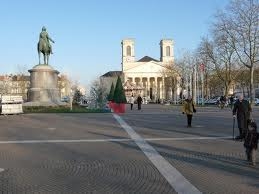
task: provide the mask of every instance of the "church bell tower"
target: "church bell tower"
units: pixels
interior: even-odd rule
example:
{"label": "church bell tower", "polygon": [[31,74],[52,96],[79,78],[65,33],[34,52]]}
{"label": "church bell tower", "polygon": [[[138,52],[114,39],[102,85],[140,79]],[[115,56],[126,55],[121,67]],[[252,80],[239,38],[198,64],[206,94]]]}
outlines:
{"label": "church bell tower", "polygon": [[160,61],[165,63],[166,64],[173,64],[174,59],[173,48],[173,40],[169,39],[162,39],[160,42]]}
{"label": "church bell tower", "polygon": [[121,41],[122,49],[122,67],[123,69],[123,65],[127,63],[135,62],[135,58],[134,39],[125,39]]}

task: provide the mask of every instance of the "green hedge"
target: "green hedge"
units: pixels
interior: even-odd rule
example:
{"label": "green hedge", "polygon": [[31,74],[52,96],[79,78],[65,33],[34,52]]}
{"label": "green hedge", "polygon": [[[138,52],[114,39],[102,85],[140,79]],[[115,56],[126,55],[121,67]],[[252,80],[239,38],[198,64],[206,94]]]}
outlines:
{"label": "green hedge", "polygon": [[71,112],[70,107],[66,106],[29,106],[25,107],[23,107],[23,112],[26,113],[104,113],[111,112],[110,110],[106,109],[89,109],[85,107],[75,106],[74,105],[72,110]]}

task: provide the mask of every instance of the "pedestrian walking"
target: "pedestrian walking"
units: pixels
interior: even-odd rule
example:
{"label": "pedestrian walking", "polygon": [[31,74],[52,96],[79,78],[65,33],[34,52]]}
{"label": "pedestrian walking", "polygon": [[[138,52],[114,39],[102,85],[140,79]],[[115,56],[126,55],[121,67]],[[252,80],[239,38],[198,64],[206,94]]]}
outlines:
{"label": "pedestrian walking", "polygon": [[246,100],[244,99],[243,95],[240,95],[238,100],[235,102],[234,107],[232,113],[233,111],[233,117],[237,117],[237,121],[239,130],[239,136],[236,136],[236,139],[242,140],[245,136],[246,131],[247,129],[247,125],[250,118],[251,107],[250,103]]}
{"label": "pedestrian walking", "polygon": [[131,110],[133,110],[134,100],[134,98],[133,93],[129,100],[131,108]]}
{"label": "pedestrian walking", "polygon": [[222,110],[225,106],[226,100],[226,97],[225,96],[221,96],[219,102],[219,106]]}
{"label": "pedestrian walking", "polygon": [[244,146],[246,150],[247,161],[248,161],[250,165],[255,166],[256,164],[256,152],[258,145],[259,133],[257,131],[257,127],[256,123],[252,121],[253,122],[248,123],[248,129],[246,135],[245,134]]}
{"label": "pedestrian walking", "polygon": [[142,99],[140,95],[139,94],[137,98],[138,110],[141,110]]}
{"label": "pedestrian walking", "polygon": [[187,127],[192,127],[192,119],[193,113],[196,113],[196,109],[191,96],[190,96],[183,102],[182,113],[185,114],[186,114],[187,118]]}

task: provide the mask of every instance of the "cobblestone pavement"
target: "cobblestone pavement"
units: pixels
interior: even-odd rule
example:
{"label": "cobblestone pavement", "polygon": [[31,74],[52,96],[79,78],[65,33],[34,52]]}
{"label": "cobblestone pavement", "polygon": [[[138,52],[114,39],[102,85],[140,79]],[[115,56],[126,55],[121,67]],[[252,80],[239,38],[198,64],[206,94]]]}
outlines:
{"label": "cobblestone pavement", "polygon": [[[146,157],[138,146],[114,118],[112,114],[105,114],[32,114],[0,116],[0,169],[4,169],[0,174],[0,193],[108,193],[177,193],[150,160]],[[193,119],[193,128],[186,128],[186,118],[181,113],[179,107],[152,105],[144,105],[141,111],[136,110],[128,111],[120,117],[154,148],[162,156],[202,193],[259,193],[259,168],[247,166],[242,142],[236,142],[229,138],[232,134],[232,121],[231,112],[227,109],[221,110],[213,107],[205,108],[199,108]],[[253,115],[256,119],[259,115],[259,111],[255,107]],[[259,157],[257,150],[257,162]]]}
{"label": "cobblestone pavement", "polygon": [[[221,109],[214,107],[197,108],[198,112],[193,118],[193,128],[186,128],[186,116],[181,114],[181,107],[165,107],[159,111],[151,110],[150,107],[143,107],[142,112],[131,113],[123,116],[123,119],[140,135],[145,138],[157,138],[157,140],[149,142],[158,152],[176,168],[194,185],[203,193],[259,193],[259,185],[258,181],[259,175],[259,168],[248,165],[244,150],[243,143],[238,141],[231,140],[232,135],[233,119],[230,109]],[[253,107],[253,117],[256,121],[259,115],[259,107]],[[199,137],[225,137],[227,138],[203,139],[199,139]],[[173,137],[176,138],[167,141],[162,138]],[[235,124],[235,136],[238,133],[237,124]],[[257,161],[259,161],[259,154],[257,150]],[[191,139],[191,137],[197,137],[197,139]]]}

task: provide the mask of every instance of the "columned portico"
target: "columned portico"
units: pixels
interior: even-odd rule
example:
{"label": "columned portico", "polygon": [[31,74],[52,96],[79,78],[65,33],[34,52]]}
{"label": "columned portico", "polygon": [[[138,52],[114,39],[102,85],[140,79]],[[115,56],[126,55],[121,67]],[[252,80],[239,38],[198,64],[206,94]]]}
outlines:
{"label": "columned portico", "polygon": [[[169,39],[164,39],[160,41],[160,61],[147,56],[144,57],[135,62],[135,58],[134,39],[126,39],[122,41],[122,72],[124,76],[124,83],[132,82],[131,86],[135,92],[133,92],[135,95],[139,94],[143,97],[154,102],[158,101],[158,99],[161,101],[168,99],[168,90],[170,88],[165,86],[165,77],[163,77],[163,73],[167,70],[167,65],[172,65],[174,60],[173,47],[173,41]],[[128,98],[130,96],[125,96]]]}
{"label": "columned portico", "polygon": [[147,88],[146,86],[147,96],[151,95],[150,94],[150,77],[147,77]]}
{"label": "columned portico", "polygon": [[164,84],[165,85],[164,81],[164,77],[163,76],[161,81],[162,85],[161,88],[162,88],[161,92],[161,96],[164,97],[161,99],[165,99],[166,98],[165,94],[166,93],[165,90]]}
{"label": "columned portico", "polygon": [[147,97],[151,100],[165,99],[166,96],[165,95],[166,93],[164,85],[165,85],[163,77],[127,77],[127,80],[124,80],[131,82],[137,86],[135,87],[141,87],[143,88],[143,92],[142,90],[141,94],[143,97]]}

